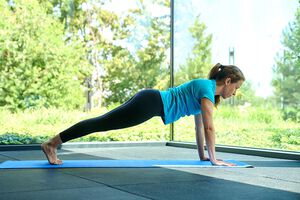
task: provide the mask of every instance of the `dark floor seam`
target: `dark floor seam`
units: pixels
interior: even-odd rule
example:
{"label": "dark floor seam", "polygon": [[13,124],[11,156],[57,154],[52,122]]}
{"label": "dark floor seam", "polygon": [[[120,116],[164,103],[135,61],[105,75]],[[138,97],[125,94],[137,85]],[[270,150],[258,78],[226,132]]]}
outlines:
{"label": "dark floor seam", "polygon": [[162,184],[176,183],[180,183],[195,182],[205,182],[208,180],[187,180],[185,181],[169,181],[157,183],[158,182],[148,183],[150,182],[146,183],[143,183],[129,184],[113,185],[114,186],[123,186],[138,185],[142,184],[146,185],[157,184],[164,183]]}
{"label": "dark floor seam", "polygon": [[109,185],[105,183],[98,181],[92,180],[81,176],[68,173],[64,172],[61,173],[63,173],[74,176],[75,177],[90,181],[95,183],[102,184],[110,188],[124,192],[137,196],[145,198],[151,200],[155,200],[155,199],[139,194],[135,193],[125,190],[115,187],[111,185]]}
{"label": "dark floor seam", "polygon": [[[1,154],[0,155],[14,160],[20,161],[20,159],[19,159],[5,155]],[[5,162],[4,160],[3,162]]]}

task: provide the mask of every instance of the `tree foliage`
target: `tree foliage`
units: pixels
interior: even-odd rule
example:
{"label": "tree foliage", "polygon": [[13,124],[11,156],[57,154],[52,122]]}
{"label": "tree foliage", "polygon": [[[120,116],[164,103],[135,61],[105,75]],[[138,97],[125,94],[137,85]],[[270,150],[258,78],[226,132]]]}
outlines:
{"label": "tree foliage", "polygon": [[[90,76],[89,80],[95,79],[94,90],[105,94],[105,104],[124,102],[139,90],[145,88],[165,89],[168,84],[168,63],[166,59],[166,52],[169,47],[169,15],[163,16],[153,16],[147,11],[147,7],[144,1],[138,1],[140,7],[121,14],[105,9],[104,4],[110,2],[103,0],[99,1],[83,0],[34,0],[30,1],[20,0],[15,0],[8,3],[1,0],[0,33],[0,67],[1,71],[0,80],[1,89],[0,106],[6,106],[13,110],[23,109],[35,107],[48,107],[52,106],[59,107],[76,108],[81,107],[85,104],[84,89],[84,83]],[[169,8],[169,2],[165,0],[153,0],[154,4]],[[129,48],[128,44],[133,45],[135,49]],[[134,37],[139,33],[141,37]]]}
{"label": "tree foliage", "polygon": [[275,93],[277,101],[281,106],[283,113],[284,119],[289,119],[300,121],[300,106],[299,102],[300,96],[300,42],[300,6],[297,10],[295,17],[295,21],[289,24],[287,28],[283,32],[283,39],[282,43],[284,47],[283,53],[279,54],[276,60],[276,65],[274,68],[274,77],[272,83],[275,89]]}
{"label": "tree foliage", "polygon": [[[125,39],[135,46],[131,51],[127,48],[122,47],[121,45],[115,47],[111,58],[105,65],[106,74],[104,78],[105,87],[108,91],[106,99],[108,103],[124,102],[132,96],[139,90],[146,88],[166,89],[168,82],[168,77],[167,79],[168,70],[166,60],[166,50],[170,47],[169,38],[169,16],[164,16],[154,17],[149,14],[145,5],[140,0],[140,7],[131,14],[130,17],[132,23],[127,25],[127,29],[130,30],[130,35]],[[165,0],[157,3],[165,6],[169,6],[168,4],[164,4]]]}
{"label": "tree foliage", "polygon": [[175,77],[176,81],[177,84],[181,84],[192,79],[199,78],[206,78],[211,67],[211,52],[212,34],[210,34],[206,33],[206,24],[200,21],[200,16],[196,17],[193,25],[189,30],[194,40],[195,40],[192,52],[192,54],[188,56],[186,63],[187,64],[181,65],[180,64],[180,68]]}
{"label": "tree foliage", "polygon": [[[167,68],[164,64],[166,50],[169,46],[169,24],[161,17],[153,17],[147,13],[147,9],[144,1],[137,1],[138,8],[131,9],[124,13],[117,13],[106,9],[104,5],[110,2],[105,0],[97,1],[90,1],[76,0],[72,1],[66,0],[52,0],[53,7],[60,9],[59,18],[61,22],[65,24],[65,30],[71,38],[79,32],[82,34],[82,41],[86,44],[88,61],[94,66],[94,74],[91,78],[94,93],[96,92],[105,97],[105,104],[124,102],[140,89],[148,87],[163,87],[168,81],[161,81],[167,78]],[[154,0],[154,4],[168,7],[169,5],[166,0]],[[147,45],[141,45],[141,41],[147,43]]]}
{"label": "tree foliage", "polygon": [[89,75],[90,69],[89,65],[85,60],[85,50],[80,42],[74,41],[65,44],[63,37],[63,28],[61,24],[50,15],[46,14],[45,8],[40,5],[37,1],[15,0],[12,5],[1,0],[0,7],[0,72],[0,106],[5,106],[14,111],[20,109],[24,109],[34,107],[47,107],[54,106],[58,107],[77,108],[82,106],[84,100],[82,83],[85,76]]}

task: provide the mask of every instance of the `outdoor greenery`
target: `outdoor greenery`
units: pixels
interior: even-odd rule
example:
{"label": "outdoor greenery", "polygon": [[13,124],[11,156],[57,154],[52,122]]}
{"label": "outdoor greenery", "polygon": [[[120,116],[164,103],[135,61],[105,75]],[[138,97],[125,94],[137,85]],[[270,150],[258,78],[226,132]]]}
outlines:
{"label": "outdoor greenery", "polygon": [[[241,106],[234,109],[230,106],[221,105],[218,109],[215,109],[215,124],[217,132],[217,144],[222,144],[240,146],[245,146],[265,148],[271,148],[300,151],[300,126],[295,122],[282,120],[280,116],[280,111],[268,108],[259,107],[245,107]],[[0,110],[0,132],[3,133],[0,137],[0,144],[26,144],[39,143],[51,137],[77,122],[81,120],[101,115],[114,107],[110,107],[106,109],[94,110],[91,112],[83,112],[74,110],[52,109],[28,110],[12,114],[5,109]],[[163,125],[162,121],[158,116],[143,124],[130,128],[119,130],[100,133],[95,133],[72,141],[74,141],[139,141],[165,141],[169,139],[169,126]],[[186,141],[195,142],[194,118],[191,116],[180,119],[175,125],[175,141]]]}
{"label": "outdoor greenery", "polygon": [[[300,151],[300,124],[292,121],[284,121],[281,117],[280,110],[272,109],[269,107],[258,106],[252,107],[239,106],[233,109],[231,106],[221,105],[214,113],[214,122],[217,134],[217,144],[223,144],[236,146],[240,146],[264,148],[270,148],[290,150]],[[176,131],[175,139],[181,141],[194,141],[194,127],[191,126],[194,122],[193,117],[191,117],[183,122],[183,120],[178,122],[175,127]]]}
{"label": "outdoor greenery", "polygon": [[273,84],[275,88],[275,96],[277,97],[277,101],[281,104],[281,107],[283,111],[283,115],[284,119],[291,119],[300,122],[300,105],[299,101],[300,97],[300,47],[300,6],[295,15],[295,21],[291,22],[288,26],[283,33],[283,39],[282,43],[285,47],[284,51],[279,53],[277,60],[277,64],[274,69],[274,75]]}
{"label": "outdoor greenery", "polygon": [[[92,1],[88,0],[0,0],[0,144],[25,144],[40,143],[81,120],[101,115],[126,101],[139,90],[146,88],[153,88],[163,90],[169,88],[169,62],[168,53],[170,46],[170,14],[163,14],[159,16],[151,14],[145,0],[136,1],[138,6],[123,13],[117,13],[108,7],[109,0]],[[300,83],[299,41],[300,35],[300,9],[298,9],[294,20],[283,32],[283,44],[286,48],[283,52],[279,52],[274,69],[273,85],[275,89],[275,96],[265,99],[256,96],[251,82],[247,81],[235,97],[235,106],[231,106],[225,101],[215,112],[215,124],[217,132],[217,143],[222,144],[284,149],[300,151],[300,109],[298,101],[300,97],[299,87]],[[189,30],[194,42],[194,47],[185,64],[180,65],[175,74],[175,85],[197,78],[205,78],[211,66],[211,45],[214,38],[212,33],[207,32],[207,26],[201,20],[201,16],[196,18]],[[169,127],[163,125],[160,118],[155,118],[139,126],[122,130],[92,134],[74,141],[112,141],[169,140]],[[187,117],[175,123],[175,139],[179,141],[195,141],[193,117]],[[87,93],[97,94],[97,107],[86,113]],[[170,0],[149,0],[151,4],[164,9],[170,9]]]}
{"label": "outdoor greenery", "polygon": [[[48,138],[53,136],[67,127],[77,123],[78,121],[97,116],[103,114],[109,110],[113,109],[113,107],[109,107],[106,109],[95,109],[90,112],[84,112],[76,110],[69,110],[52,108],[52,109],[27,110],[14,113],[10,113],[7,109],[0,109],[0,144],[17,144],[26,143],[24,144],[38,143]],[[136,127],[109,132],[96,134],[92,134],[73,141],[139,141],[143,140],[160,141],[164,141],[168,139],[169,135],[169,126],[164,126],[160,118],[154,118],[154,119]]]}
{"label": "outdoor greenery", "polygon": [[32,107],[40,108],[53,106],[71,108],[71,109],[78,108],[84,103],[83,89],[82,87],[83,79],[90,74],[91,67],[85,58],[85,50],[79,41],[67,42],[63,41],[63,26],[51,16],[47,15],[46,10],[35,1],[30,2],[21,0],[15,2],[13,7],[9,6],[6,1],[0,1],[0,57],[1,55],[0,64],[0,106],[5,106],[12,111],[21,110]]}
{"label": "outdoor greenery", "polygon": [[195,42],[192,52],[193,54],[188,57],[185,65],[181,65],[179,70],[175,73],[175,79],[176,85],[179,85],[190,80],[195,79],[200,77],[207,78],[209,71],[212,66],[211,56],[211,52],[212,34],[207,33],[206,29],[207,29],[206,25],[200,21],[200,17],[197,17],[193,25],[189,30]]}
{"label": "outdoor greenery", "polygon": [[[169,46],[169,16],[153,17],[149,14],[143,15],[148,12],[142,0],[140,3],[140,8],[131,10],[127,13],[120,15],[109,10],[102,9],[103,4],[109,1],[71,1],[67,0],[55,1],[17,0],[7,2],[2,0],[0,6],[1,15],[0,20],[0,67],[1,71],[0,78],[0,106],[5,106],[12,111],[20,109],[48,107],[65,107],[71,109],[84,108],[84,91],[91,89],[86,86],[88,81],[93,82],[93,90],[100,92],[100,99],[104,99],[101,105],[107,105],[124,101],[142,88],[168,88],[168,64],[166,60],[166,50]],[[167,1],[154,1],[159,5],[168,7]],[[135,45],[131,51],[125,43]],[[141,36],[137,35],[141,30],[143,34],[143,43]]]}

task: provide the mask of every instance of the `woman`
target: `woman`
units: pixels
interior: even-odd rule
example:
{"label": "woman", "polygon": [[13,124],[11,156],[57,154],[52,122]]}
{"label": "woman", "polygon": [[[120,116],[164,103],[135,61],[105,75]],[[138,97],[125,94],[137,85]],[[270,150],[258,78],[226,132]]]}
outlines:
{"label": "woman", "polygon": [[[224,98],[228,98],[235,94],[237,89],[239,89],[245,80],[244,75],[238,67],[231,65],[222,65],[218,63],[211,70],[209,74],[209,79],[195,79],[179,86],[166,91],[162,91],[150,89],[146,89],[139,92],[124,104],[109,112],[101,116],[94,118],[82,121],[72,126],[41,145],[41,147],[47,158],[50,164],[62,164],[62,161],[57,158],[57,147],[63,143],[76,138],[81,137],[94,132],[106,131],[130,127],[140,124],[155,116],[160,116],[165,124],[169,124],[186,115],[195,115],[196,138],[200,160],[210,160],[213,165],[232,166],[233,164],[224,162],[215,158],[215,131],[213,121],[213,105],[217,106],[220,101],[220,97]],[[205,138],[209,159],[204,156],[204,135]],[[203,126],[204,134],[202,130]]]}

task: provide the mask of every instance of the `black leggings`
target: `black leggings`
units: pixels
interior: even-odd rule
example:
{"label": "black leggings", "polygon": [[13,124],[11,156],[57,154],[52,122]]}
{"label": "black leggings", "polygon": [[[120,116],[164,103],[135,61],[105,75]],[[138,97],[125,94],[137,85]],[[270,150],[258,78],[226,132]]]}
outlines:
{"label": "black leggings", "polygon": [[106,131],[120,129],[134,126],[142,123],[146,121],[155,116],[164,116],[163,108],[163,104],[158,90],[147,89],[139,92],[132,97],[132,98],[122,105],[107,113],[103,115],[98,117],[85,120],[78,123],[74,125],[60,133],[60,135],[62,142],[66,142],[72,139],[84,136],[91,133],[96,132]]}

